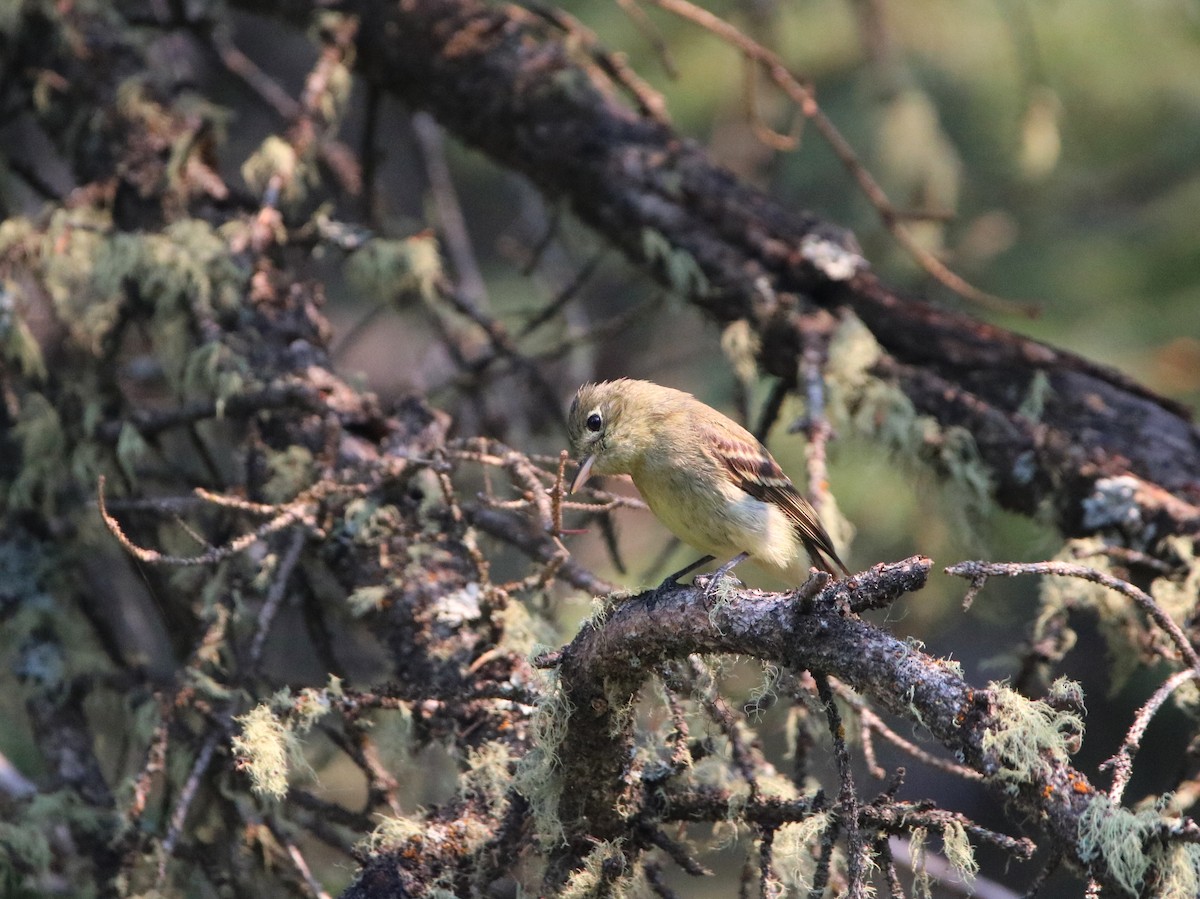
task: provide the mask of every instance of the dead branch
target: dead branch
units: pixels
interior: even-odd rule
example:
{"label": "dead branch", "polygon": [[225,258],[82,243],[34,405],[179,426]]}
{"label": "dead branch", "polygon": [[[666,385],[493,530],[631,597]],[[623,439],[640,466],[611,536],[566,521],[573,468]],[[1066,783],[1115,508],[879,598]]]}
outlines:
{"label": "dead branch", "polygon": [[896,597],[921,587],[932,563],[920,557],[877,566],[846,581],[833,583],[806,604],[791,594],[768,594],[750,590],[731,590],[717,602],[700,586],[664,586],[620,602],[608,616],[585,627],[559,658],[558,668],[567,707],[574,710],[558,750],[561,766],[558,776],[565,785],[558,802],[568,841],[553,860],[552,869],[560,879],[589,853],[591,839],[619,839],[627,823],[620,809],[639,806],[636,773],[631,766],[631,732],[627,711],[655,665],[693,653],[738,654],[767,660],[794,670],[814,670],[834,675],[880,707],[917,724],[1027,814],[1041,821],[1076,862],[1104,882],[1110,878],[1102,859],[1081,859],[1077,845],[1081,817],[1097,793],[1086,777],[1061,758],[1048,758],[1047,765],[1019,773],[987,737],[1011,729],[992,690],[969,686],[952,666],[933,658],[859,618],[847,609],[877,605],[881,596]]}

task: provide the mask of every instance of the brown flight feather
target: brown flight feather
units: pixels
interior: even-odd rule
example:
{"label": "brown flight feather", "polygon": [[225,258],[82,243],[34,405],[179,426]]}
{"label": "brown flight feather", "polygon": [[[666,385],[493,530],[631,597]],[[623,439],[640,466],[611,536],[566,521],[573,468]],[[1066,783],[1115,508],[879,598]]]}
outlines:
{"label": "brown flight feather", "polygon": [[813,561],[822,569],[836,577],[835,564],[847,577],[851,573],[838,556],[829,536],[821,524],[813,507],[804,497],[765,449],[760,446],[753,449],[746,444],[721,440],[716,443],[718,459],[732,475],[738,487],[754,498],[778,506],[790,520]]}

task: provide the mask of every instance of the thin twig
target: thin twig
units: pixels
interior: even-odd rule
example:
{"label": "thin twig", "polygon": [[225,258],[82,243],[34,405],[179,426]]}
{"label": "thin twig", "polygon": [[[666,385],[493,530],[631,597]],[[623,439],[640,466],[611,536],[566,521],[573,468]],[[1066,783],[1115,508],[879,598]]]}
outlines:
{"label": "thin twig", "polygon": [[430,114],[418,110],[411,117],[412,127],[424,166],[437,214],[437,219],[447,252],[453,264],[459,291],[479,307],[488,306],[488,290],[477,260],[474,248],[446,157],[445,142],[442,130]]}
{"label": "thin twig", "polygon": [[1024,895],[1024,899],[1035,899],[1050,876],[1058,870],[1064,859],[1063,853],[1059,850],[1052,850],[1050,854],[1034,879],[1028,887]]}
{"label": "thin twig", "polygon": [[866,899],[868,886],[866,878],[866,846],[862,840],[858,816],[859,806],[854,784],[849,754],[845,739],[845,732],[828,677],[822,673],[813,672],[819,696],[826,713],[839,774],[838,818],[846,835],[849,885],[849,896],[853,899]]}
{"label": "thin twig", "polygon": [[694,655],[687,658],[691,677],[696,684],[711,683],[712,689],[701,691],[698,700],[700,705],[725,736],[729,743],[733,765],[748,785],[750,798],[756,798],[759,793],[758,775],[765,770],[766,761],[759,749],[757,740],[745,733],[745,725],[730,709],[717,690],[715,679],[700,658]]}
{"label": "thin twig", "polygon": [[648,17],[638,4],[637,0],[617,0],[618,6],[628,15],[650,44],[668,76],[673,80],[679,77],[678,67],[675,63],[668,44],[661,32]]}
{"label": "thin twig", "polygon": [[812,87],[796,78],[778,56],[718,16],[686,0],[647,0],[661,8],[696,24],[723,40],[760,65],[768,76],[797,106],[805,117],[810,120],[877,211],[885,228],[928,274],[959,295],[989,309],[1035,317],[1038,311],[1033,304],[1019,304],[976,288],[949,268],[932,253],[918,243],[902,223],[904,217],[893,205],[882,188],[858,158],[851,145],[817,104]]}
{"label": "thin twig", "polygon": [[903,889],[898,876],[895,860],[891,850],[889,839],[878,839],[875,844],[876,855],[883,870],[891,899],[905,899]]}
{"label": "thin twig", "polygon": [[774,828],[761,828],[759,840],[759,889],[761,899],[769,899],[773,894],[771,889],[773,860],[773,848],[775,833]]}
{"label": "thin twig", "polygon": [[1138,712],[1117,753],[1099,766],[1102,771],[1111,767],[1114,771],[1113,782],[1109,791],[1109,798],[1114,805],[1119,805],[1132,773],[1132,765],[1133,757],[1139,749],[1147,727],[1158,710],[1179,687],[1192,680],[1200,679],[1200,672],[1195,669],[1184,669],[1176,673],[1160,686]]}
{"label": "thin twig", "polygon": [[286,848],[288,856],[309,892],[314,899],[332,899],[313,874],[305,858],[293,839],[278,823],[268,816],[263,821],[276,840]]}
{"label": "thin twig", "polygon": [[906,753],[932,767],[968,780],[981,781],[985,778],[981,773],[969,767],[936,757],[918,745],[896,733],[874,712],[860,696],[836,678],[830,677],[830,683],[839,698],[851,706],[860,717],[864,732],[875,732]]}
{"label": "thin twig", "polygon": [[[937,881],[938,888],[949,893],[981,899],[1018,899],[1019,894],[996,882],[982,877],[965,878],[942,854],[925,850],[924,857],[924,866],[928,874]],[[888,841],[894,856],[907,865],[911,866],[912,860],[910,849],[910,841],[893,835]]]}
{"label": "thin twig", "polygon": [[238,77],[269,106],[273,108],[280,119],[286,122],[296,119],[301,113],[301,105],[274,79],[265,72],[234,44],[227,27],[216,27],[209,32],[211,45],[226,69]]}
{"label": "thin twig", "polygon": [[218,743],[224,735],[224,727],[213,726],[206,734],[182,788],[169,820],[168,830],[162,841],[157,878],[157,884],[160,888],[165,882],[167,865],[183,832],[187,816],[205,774],[211,762]]}
{"label": "thin twig", "polygon": [[154,565],[189,566],[210,565],[242,552],[261,539],[298,523],[309,529],[316,529],[314,514],[321,500],[338,493],[363,493],[367,488],[363,485],[342,485],[329,482],[319,482],[288,503],[278,506],[269,506],[251,503],[236,497],[224,496],[200,489],[195,491],[200,498],[213,504],[253,514],[274,516],[262,525],[200,555],[184,557],[165,554],[136,544],[127,536],[119,523],[109,512],[105,502],[105,478],[102,474],[98,479],[97,502],[100,513],[109,531],[125,550],[144,563]]}
{"label": "thin twig", "polygon": [[653,860],[643,861],[643,870],[648,884],[653,892],[662,899],[679,899],[679,895],[666,883],[662,866]]}
{"label": "thin twig", "polygon": [[557,315],[562,309],[595,274],[606,254],[605,249],[595,253],[558,292],[548,303],[529,318],[518,334],[518,339],[524,339]]}
{"label": "thin twig", "polygon": [[965,561],[945,568],[946,573],[967,579],[974,586],[993,576],[1011,577],[1029,574],[1078,578],[1107,587],[1133,600],[1167,635],[1190,667],[1200,673],[1200,656],[1176,622],[1160,607],[1150,595],[1126,581],[1089,567],[1060,561],[1051,561],[1032,563],[988,563],[980,561]]}
{"label": "thin twig", "polygon": [[601,74],[621,86],[637,106],[641,113],[665,125],[671,123],[664,98],[643,79],[637,73],[627,62],[623,54],[608,53],[602,46],[595,33],[572,15],[558,8],[544,7],[534,3],[527,3],[526,8],[558,27],[571,37],[573,42],[588,52],[588,58],[582,61],[583,65],[597,75]]}
{"label": "thin twig", "polygon": [[280,562],[258,617],[252,642],[249,651],[248,662],[250,671],[256,670],[260,661],[267,637],[282,601],[287,591],[287,586],[298,563],[308,535],[304,529],[297,529],[293,533],[283,557]]}

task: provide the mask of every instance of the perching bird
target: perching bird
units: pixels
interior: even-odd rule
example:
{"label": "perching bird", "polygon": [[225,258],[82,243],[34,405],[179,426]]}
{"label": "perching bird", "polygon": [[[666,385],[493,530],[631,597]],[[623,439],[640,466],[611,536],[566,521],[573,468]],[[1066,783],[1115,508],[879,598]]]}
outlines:
{"label": "perching bird", "polygon": [[744,428],[685,392],[641,380],[623,379],[581,386],[573,400],[568,417],[568,432],[573,455],[581,464],[570,491],[578,490],[592,475],[629,474],[652,512],[678,538],[707,555],[725,561],[723,572],[747,557],[767,572],[791,584],[800,584],[808,575],[807,559],[836,577],[838,570],[848,575],[814,509],[784,473],[767,449]]}

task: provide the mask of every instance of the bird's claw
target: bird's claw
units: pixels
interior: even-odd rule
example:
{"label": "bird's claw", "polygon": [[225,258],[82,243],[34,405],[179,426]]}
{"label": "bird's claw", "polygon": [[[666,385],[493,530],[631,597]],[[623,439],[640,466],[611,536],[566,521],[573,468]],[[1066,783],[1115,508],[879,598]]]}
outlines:
{"label": "bird's claw", "polygon": [[680,587],[679,578],[689,573],[699,567],[713,561],[715,557],[711,555],[707,555],[666,577],[659,586],[658,590],[666,590]]}
{"label": "bird's claw", "polygon": [[699,576],[693,580],[693,584],[698,588],[706,599],[712,601],[720,599],[723,592],[728,589],[744,588],[744,583],[723,566],[711,574]]}

